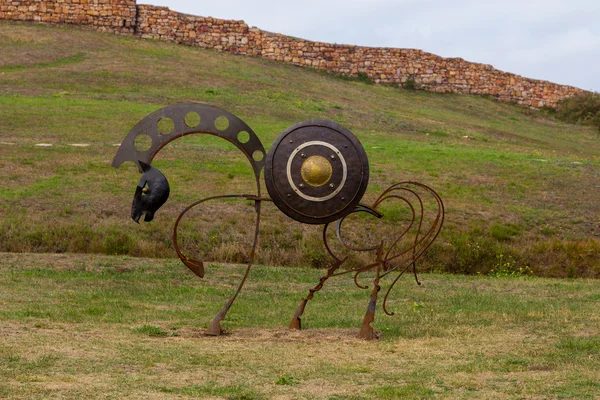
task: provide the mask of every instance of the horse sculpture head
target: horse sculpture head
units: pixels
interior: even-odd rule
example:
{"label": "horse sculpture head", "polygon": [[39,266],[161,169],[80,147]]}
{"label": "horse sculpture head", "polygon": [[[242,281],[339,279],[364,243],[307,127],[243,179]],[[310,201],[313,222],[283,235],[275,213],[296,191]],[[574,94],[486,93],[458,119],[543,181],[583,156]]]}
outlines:
{"label": "horse sculpture head", "polygon": [[163,174],[157,169],[143,162],[139,161],[143,173],[137,186],[132,204],[131,213],[131,218],[138,224],[142,215],[145,215],[144,221],[148,222],[152,221],[156,212],[168,199],[170,192],[169,183]]}

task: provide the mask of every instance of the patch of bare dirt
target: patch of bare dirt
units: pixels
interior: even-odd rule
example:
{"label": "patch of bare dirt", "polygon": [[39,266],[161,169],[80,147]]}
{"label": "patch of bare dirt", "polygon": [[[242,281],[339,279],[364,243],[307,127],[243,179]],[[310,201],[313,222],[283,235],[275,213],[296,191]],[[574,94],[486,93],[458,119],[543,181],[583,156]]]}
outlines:
{"label": "patch of bare dirt", "polygon": [[240,328],[226,332],[219,338],[205,335],[203,329],[188,327],[182,327],[178,332],[179,336],[185,338],[199,338],[209,340],[217,340],[225,342],[235,342],[239,341],[250,342],[276,342],[289,343],[293,342],[302,343],[355,343],[366,342],[358,337],[358,329],[317,329],[291,330],[286,328],[270,329],[248,328]]}
{"label": "patch of bare dirt", "polygon": [[13,324],[5,322],[0,322],[0,337],[6,337],[11,336],[18,335],[24,332],[23,326],[18,324]]}

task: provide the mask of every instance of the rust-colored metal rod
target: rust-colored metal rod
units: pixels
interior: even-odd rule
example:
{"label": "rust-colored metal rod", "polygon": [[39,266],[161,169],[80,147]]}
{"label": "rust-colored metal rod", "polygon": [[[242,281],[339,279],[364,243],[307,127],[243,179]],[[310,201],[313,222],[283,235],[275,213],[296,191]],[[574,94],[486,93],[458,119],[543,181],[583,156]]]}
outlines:
{"label": "rust-colored metal rod", "polygon": [[217,336],[222,333],[222,329],[220,323],[224,318],[240,292],[249,274],[250,269],[252,265],[258,240],[258,236],[260,220],[260,206],[263,199],[259,196],[244,194],[232,194],[228,195],[224,195],[208,197],[193,203],[184,209],[180,214],[175,223],[173,233],[173,240],[175,249],[182,262],[193,272],[201,278],[204,276],[204,266],[202,261],[192,259],[183,254],[179,246],[177,232],[180,221],[186,213],[195,207],[207,201],[226,198],[242,198],[248,200],[254,200],[257,216],[253,246],[249,256],[248,264],[243,278],[234,294],[225,304],[221,310],[217,313],[209,327],[205,332],[206,335]]}
{"label": "rust-colored metal rod", "polygon": [[362,324],[358,337],[367,340],[372,340],[378,338],[371,324],[374,320],[375,316],[377,297],[380,287],[379,282],[382,265],[383,241],[378,249],[377,258],[377,265],[376,276],[373,283],[373,288],[368,306]]}
{"label": "rust-colored metal rod", "polygon": [[342,225],[346,217],[352,214],[360,212],[365,212],[370,214],[378,218],[382,218],[383,214],[373,208],[363,204],[358,204],[354,210],[350,213],[339,220],[337,224],[336,233],[339,241],[348,249],[352,251],[364,252],[369,251],[375,250],[379,247],[377,246],[364,247],[362,248],[355,247],[345,242],[341,233]]}
{"label": "rust-colored metal rod", "polygon": [[247,198],[248,195],[239,195],[231,194],[229,195],[223,195],[208,197],[195,202],[185,208],[179,215],[174,225],[172,238],[175,250],[182,263],[198,276],[203,279],[204,275],[204,265],[202,261],[193,259],[189,257],[182,252],[178,243],[178,235],[177,233],[179,224],[185,214],[195,207],[207,201],[226,198]]}
{"label": "rust-colored metal rod", "polygon": [[[416,276],[416,260],[428,250],[439,234],[443,225],[445,212],[444,205],[441,198],[433,189],[421,184],[420,186],[428,191],[436,200],[438,207],[438,211],[436,217],[427,233],[419,240],[415,239],[415,242],[411,248],[413,252],[412,258],[385,272],[382,276],[384,276],[394,271],[400,269],[404,264],[404,268],[400,273],[393,281],[385,294],[383,302],[383,312],[388,315],[392,315],[395,313],[387,311],[387,302],[389,294],[399,279],[412,265],[415,278],[419,284],[419,282]],[[398,255],[388,258],[387,254],[385,262],[388,262],[398,257]],[[421,248],[417,249],[423,242],[424,244]],[[419,233],[421,230],[421,223],[419,226]]]}
{"label": "rust-colored metal rod", "polygon": [[[404,236],[408,233],[415,223],[416,217],[415,209],[408,199],[398,195],[389,195],[382,199],[382,201],[391,198],[395,198],[404,201],[408,206],[411,210],[411,219],[410,223],[404,230],[404,231],[399,234],[394,242],[390,245],[386,254],[384,258],[386,261],[389,257],[389,254],[391,251]],[[384,262],[384,270],[386,272],[388,264]]]}
{"label": "rust-colored metal rod", "polygon": [[[324,225],[322,236],[325,248],[334,260],[326,275],[321,277],[318,284],[314,288],[310,289],[307,297],[303,298],[296,311],[289,326],[289,329],[301,329],[301,321],[300,317],[303,313],[308,302],[313,298],[315,293],[321,290],[325,282],[332,277],[353,272],[352,270],[344,271],[340,273],[335,273],[346,260],[347,257],[340,259],[333,253],[330,247],[326,236],[329,223]],[[358,204],[352,213],[359,212],[367,212],[381,219],[382,214],[368,206],[362,204]],[[346,248],[356,251],[366,251],[374,249],[378,249],[376,247],[369,249],[354,249],[343,242],[341,235],[341,229],[342,223],[346,216],[338,221],[336,230],[336,234],[338,238]],[[372,268],[377,264],[373,264],[363,268],[370,269]],[[357,283],[355,274],[355,283],[359,288],[363,288]]]}
{"label": "rust-colored metal rod", "polygon": [[302,315],[308,302],[313,298],[315,293],[321,290],[324,284],[329,278],[333,276],[334,272],[346,261],[346,258],[342,259],[343,260],[336,259],[328,270],[326,275],[321,277],[318,284],[313,288],[309,290],[307,297],[303,298],[295,313],[289,326],[289,329],[294,329],[301,330],[301,320],[300,318]]}
{"label": "rust-colored metal rod", "polygon": [[227,313],[239,294],[248,276],[252,266],[258,241],[259,227],[260,221],[261,201],[256,199],[255,204],[257,215],[255,230],[254,241],[245,273],[236,291],[223,307],[216,315],[213,319],[210,325],[205,332],[205,335],[214,336],[220,336],[223,332],[220,322],[225,319]]}
{"label": "rust-colored metal rod", "polygon": [[310,289],[307,297],[302,299],[301,302],[296,311],[289,326],[289,329],[294,329],[301,330],[301,320],[300,318],[303,314],[308,301],[312,299],[317,291],[321,290],[324,284],[346,260],[346,257],[342,260],[335,256],[328,244],[327,237],[327,230],[330,224],[328,223],[324,225],[322,233],[323,242],[327,251],[334,260],[326,275],[320,278],[319,283],[314,288]]}
{"label": "rust-colored metal rod", "polygon": [[[417,284],[422,285],[418,278],[416,267],[416,248],[419,242],[419,235],[421,232],[423,222],[424,214],[424,206],[423,201],[419,194],[412,190],[407,188],[402,189],[409,192],[414,194],[414,195],[418,200],[420,207],[420,217],[418,221],[418,225],[417,230],[415,235],[415,239],[412,248],[412,267],[414,277]],[[385,257],[387,258],[391,249],[391,247]],[[414,208],[411,204],[411,208],[413,208],[413,214],[414,212]],[[413,217],[414,220],[414,214]]]}
{"label": "rust-colored metal rod", "polygon": [[[424,188],[435,198],[438,205],[438,211],[435,219],[428,230],[421,238],[421,239],[414,242],[412,247],[402,252],[396,254],[392,256],[386,255],[385,262],[388,263],[411,251],[418,246],[426,242],[425,248],[417,255],[412,254],[417,259],[427,250],[439,234],[443,225],[445,211],[444,209],[444,205],[439,195],[432,189],[425,185],[412,182],[408,182]],[[385,272],[382,277],[390,273],[399,268],[400,267],[394,267]],[[432,235],[434,236],[428,242],[427,239]]]}

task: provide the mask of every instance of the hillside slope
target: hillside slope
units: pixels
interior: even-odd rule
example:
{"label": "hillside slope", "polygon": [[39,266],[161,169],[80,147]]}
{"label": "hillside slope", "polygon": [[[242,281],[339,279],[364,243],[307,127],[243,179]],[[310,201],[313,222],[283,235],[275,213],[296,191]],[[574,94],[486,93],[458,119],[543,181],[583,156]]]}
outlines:
{"label": "hillside slope", "polygon": [[[387,185],[405,179],[422,181],[438,190],[447,205],[447,221],[440,240],[424,262],[422,268],[471,273],[501,268],[511,272],[527,266],[542,276],[600,276],[599,209],[599,137],[592,129],[560,123],[541,113],[479,97],[406,91],[340,79],[311,71],[262,60],[149,41],[92,32],[35,25],[0,23],[0,212],[0,251],[102,252],[159,257],[171,257],[170,230],[175,216],[186,204],[211,194],[238,193],[251,186],[250,167],[234,147],[211,137],[189,137],[168,146],[155,161],[170,179],[173,195],[152,224],[138,226],[129,219],[129,206],[138,174],[131,167],[115,170],[109,166],[117,145],[141,118],[160,107],[181,102],[202,102],[219,106],[239,116],[255,130],[267,148],[286,127],[305,119],[331,119],[353,130],[365,147],[373,170],[366,199],[371,200]],[[222,261],[242,261],[245,236],[240,220],[244,218],[239,206],[225,203],[187,222],[185,244],[189,253],[203,251]],[[318,228],[287,221],[273,208],[267,207],[259,258],[264,264],[325,264]],[[209,216],[222,216],[217,225]],[[35,146],[41,143],[53,144],[49,147]],[[71,144],[90,144],[81,148]]]}

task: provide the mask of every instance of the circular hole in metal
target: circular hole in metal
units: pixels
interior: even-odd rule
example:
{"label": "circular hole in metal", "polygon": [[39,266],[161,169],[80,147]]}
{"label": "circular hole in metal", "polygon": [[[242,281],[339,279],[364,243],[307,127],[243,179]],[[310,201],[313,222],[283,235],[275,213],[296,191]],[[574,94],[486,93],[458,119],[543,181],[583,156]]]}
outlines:
{"label": "circular hole in metal", "polygon": [[161,118],[158,123],[158,130],[161,135],[164,135],[169,134],[173,132],[175,128],[175,125],[173,120],[169,118]]}
{"label": "circular hole in metal", "polygon": [[199,125],[200,121],[200,116],[198,113],[194,112],[189,112],[185,117],[184,119],[185,123],[188,127],[193,128]]}
{"label": "circular hole in metal", "polygon": [[255,150],[252,155],[253,160],[258,162],[261,161],[264,157],[264,153],[260,150]]}
{"label": "circular hole in metal", "polygon": [[250,135],[249,133],[245,131],[242,131],[238,133],[237,139],[239,142],[243,144],[248,142],[250,139]]}
{"label": "circular hole in metal", "polygon": [[150,136],[142,133],[143,134],[138,134],[135,138],[134,143],[135,149],[141,152],[144,152],[150,149],[152,145],[152,140]]}
{"label": "circular hole in metal", "polygon": [[224,116],[219,116],[215,121],[215,126],[218,130],[222,131],[226,130],[229,126],[229,122],[228,118]]}

